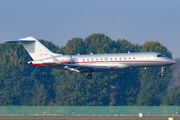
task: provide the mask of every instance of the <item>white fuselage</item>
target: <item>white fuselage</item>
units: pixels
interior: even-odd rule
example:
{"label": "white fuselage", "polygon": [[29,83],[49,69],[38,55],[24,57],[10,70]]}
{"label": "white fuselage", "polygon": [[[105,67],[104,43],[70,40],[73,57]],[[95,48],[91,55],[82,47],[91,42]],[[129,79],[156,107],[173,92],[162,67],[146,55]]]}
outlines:
{"label": "white fuselage", "polygon": [[[82,55],[58,55],[58,54],[54,56],[59,62],[60,60],[60,64],[55,63],[53,59],[50,57],[40,61],[31,61],[34,62],[30,64],[36,65],[40,65],[52,67],[54,68],[67,69],[71,71],[74,71],[74,69],[69,69],[69,67],[64,67],[67,65],[80,65],[85,67],[88,66],[92,66],[92,69],[94,66],[94,71],[98,72],[99,71],[114,71],[128,68],[137,67],[145,67],[164,66],[174,64],[175,62],[171,59],[159,53],[153,52],[148,52],[144,53],[122,53],[104,54],[100,54]],[[102,68],[101,67],[99,68],[95,66],[97,66],[102,66]],[[103,67],[104,65],[105,67],[104,69]]]}

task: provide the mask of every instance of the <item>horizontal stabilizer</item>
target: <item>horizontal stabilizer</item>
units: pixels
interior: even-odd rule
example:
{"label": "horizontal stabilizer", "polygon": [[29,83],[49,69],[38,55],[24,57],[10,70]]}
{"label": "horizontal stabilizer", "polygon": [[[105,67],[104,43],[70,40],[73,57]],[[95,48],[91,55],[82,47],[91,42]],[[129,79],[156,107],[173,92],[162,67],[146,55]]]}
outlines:
{"label": "horizontal stabilizer", "polygon": [[24,43],[35,42],[37,40],[33,37],[29,36],[29,37],[18,39],[20,40],[5,40],[6,43],[10,43],[19,42]]}
{"label": "horizontal stabilizer", "polygon": [[5,40],[5,43],[9,43],[20,42],[35,42],[35,40]]}

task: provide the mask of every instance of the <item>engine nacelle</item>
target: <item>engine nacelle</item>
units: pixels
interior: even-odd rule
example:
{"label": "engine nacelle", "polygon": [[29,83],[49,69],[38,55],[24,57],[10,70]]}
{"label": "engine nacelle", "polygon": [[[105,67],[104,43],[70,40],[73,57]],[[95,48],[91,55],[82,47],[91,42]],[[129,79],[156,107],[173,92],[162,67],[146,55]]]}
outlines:
{"label": "engine nacelle", "polygon": [[29,60],[28,64],[35,65],[45,65],[60,64],[71,64],[72,62],[71,56],[69,55],[63,55],[59,56],[52,56],[48,58],[42,60],[30,61]]}
{"label": "engine nacelle", "polygon": [[71,55],[64,55],[56,57],[58,61],[59,61],[63,64],[71,64],[72,62],[72,60]]}

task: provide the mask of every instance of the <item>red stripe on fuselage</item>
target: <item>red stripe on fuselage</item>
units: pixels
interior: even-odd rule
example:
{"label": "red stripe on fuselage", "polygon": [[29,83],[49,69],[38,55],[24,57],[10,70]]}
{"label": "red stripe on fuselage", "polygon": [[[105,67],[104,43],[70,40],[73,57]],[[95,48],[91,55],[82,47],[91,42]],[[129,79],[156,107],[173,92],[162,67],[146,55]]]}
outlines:
{"label": "red stripe on fuselage", "polygon": [[[57,63],[33,63],[35,64],[31,64],[34,65],[52,65]],[[71,64],[71,62],[62,62],[62,64]]]}
{"label": "red stripe on fuselage", "polygon": [[128,60],[124,61],[106,61],[108,62],[102,61],[92,61],[78,62],[72,62],[75,63],[109,63],[120,62],[118,63],[124,62],[128,62],[126,63],[130,62],[132,63],[141,62],[146,62],[144,63],[148,62],[161,63],[170,63],[172,62],[162,61],[135,61],[131,60]]}
{"label": "red stripe on fuselage", "polygon": [[55,63],[35,63],[33,64],[31,65],[48,65],[57,64]]}
{"label": "red stripe on fuselage", "polygon": [[[72,62],[72,64],[77,64],[82,63],[80,64],[85,63],[116,63],[114,62],[119,63],[123,63],[125,62],[130,63],[128,62],[134,63],[138,63],[143,62],[147,63],[148,62],[153,63],[151,62],[158,63],[171,63],[173,62],[163,61],[137,61],[127,60],[125,61],[106,61],[108,62],[102,61],[91,61],[77,62]],[[35,63],[32,65],[52,65],[57,63]],[[71,62],[62,62],[62,64],[71,64]]]}

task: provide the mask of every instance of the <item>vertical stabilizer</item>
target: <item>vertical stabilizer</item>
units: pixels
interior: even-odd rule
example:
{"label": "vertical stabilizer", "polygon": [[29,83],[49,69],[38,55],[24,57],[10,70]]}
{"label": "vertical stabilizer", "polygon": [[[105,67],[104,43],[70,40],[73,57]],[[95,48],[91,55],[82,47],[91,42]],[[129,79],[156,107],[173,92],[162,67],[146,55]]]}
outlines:
{"label": "vertical stabilizer", "polygon": [[16,42],[20,42],[25,48],[29,54],[32,58],[34,60],[39,60],[44,59],[50,57],[52,57],[50,56],[56,54],[52,52],[41,43],[36,39],[33,37],[30,36],[28,37],[17,40],[14,40],[6,41],[7,43]]}

